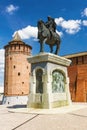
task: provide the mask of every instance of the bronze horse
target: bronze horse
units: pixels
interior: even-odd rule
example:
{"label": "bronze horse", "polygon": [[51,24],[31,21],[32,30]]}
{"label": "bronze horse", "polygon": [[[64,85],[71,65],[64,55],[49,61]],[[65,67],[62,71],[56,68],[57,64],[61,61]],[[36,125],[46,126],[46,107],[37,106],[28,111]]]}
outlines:
{"label": "bronze horse", "polygon": [[60,36],[55,32],[50,32],[50,30],[46,27],[45,23],[41,20],[39,20],[37,24],[38,30],[38,37],[40,44],[40,52],[44,52],[44,43],[48,44],[50,47],[50,51],[52,54],[53,50],[53,46],[56,45],[56,49],[55,53],[57,56],[60,46]]}

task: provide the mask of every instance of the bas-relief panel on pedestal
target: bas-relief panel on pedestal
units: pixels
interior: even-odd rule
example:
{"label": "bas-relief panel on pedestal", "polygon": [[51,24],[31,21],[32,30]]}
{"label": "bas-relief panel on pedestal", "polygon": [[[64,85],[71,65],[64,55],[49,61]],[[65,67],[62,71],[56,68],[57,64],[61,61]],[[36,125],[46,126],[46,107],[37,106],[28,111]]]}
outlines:
{"label": "bas-relief panel on pedestal", "polygon": [[61,71],[55,70],[54,72],[53,70],[52,77],[52,93],[58,93],[65,92],[65,77],[62,73]]}

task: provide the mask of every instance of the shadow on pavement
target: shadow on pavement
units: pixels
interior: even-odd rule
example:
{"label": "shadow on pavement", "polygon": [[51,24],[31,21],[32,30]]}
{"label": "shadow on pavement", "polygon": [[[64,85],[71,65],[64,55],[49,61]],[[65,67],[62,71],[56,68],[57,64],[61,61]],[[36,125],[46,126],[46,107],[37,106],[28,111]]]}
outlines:
{"label": "shadow on pavement", "polygon": [[10,106],[7,106],[7,108],[26,108],[28,106],[24,105],[14,105]]}

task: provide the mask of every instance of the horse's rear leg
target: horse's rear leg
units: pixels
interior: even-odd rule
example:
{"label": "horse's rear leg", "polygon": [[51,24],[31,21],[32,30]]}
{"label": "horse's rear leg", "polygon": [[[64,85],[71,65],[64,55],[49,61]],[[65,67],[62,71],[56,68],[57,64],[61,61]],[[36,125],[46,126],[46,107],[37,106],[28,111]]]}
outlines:
{"label": "horse's rear leg", "polygon": [[43,43],[40,43],[40,52],[44,52],[44,48]]}
{"label": "horse's rear leg", "polygon": [[53,46],[50,46],[50,53],[54,52],[53,51]]}
{"label": "horse's rear leg", "polygon": [[56,49],[55,54],[58,55],[60,44],[58,42],[56,45]]}

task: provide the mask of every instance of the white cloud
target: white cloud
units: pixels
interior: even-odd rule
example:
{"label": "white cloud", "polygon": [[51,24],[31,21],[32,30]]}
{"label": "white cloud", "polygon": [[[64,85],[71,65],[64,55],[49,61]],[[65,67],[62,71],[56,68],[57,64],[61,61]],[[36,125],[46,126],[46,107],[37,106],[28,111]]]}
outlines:
{"label": "white cloud", "polygon": [[83,20],[82,23],[84,26],[87,26],[87,20]]}
{"label": "white cloud", "polygon": [[4,61],[4,49],[0,49],[0,65],[2,63],[3,65]]}
{"label": "white cloud", "polygon": [[17,6],[15,6],[11,4],[10,5],[6,7],[6,12],[10,14],[14,14],[12,13],[20,8]]}
{"label": "white cloud", "polygon": [[4,49],[0,49],[0,76],[3,71],[4,73]]}
{"label": "white cloud", "polygon": [[56,18],[55,21],[57,25],[62,27],[66,32],[70,34],[74,34],[78,32],[81,28],[80,25],[81,27],[81,20],[66,20],[68,21],[64,20],[61,16],[60,18]]}
{"label": "white cloud", "polygon": [[62,26],[61,25],[64,20],[62,17],[58,17],[60,18],[55,18],[55,21],[58,26]]}
{"label": "white cloud", "polygon": [[[29,26],[26,27],[22,29],[18,30],[18,32],[21,38],[24,39],[29,39],[31,37],[37,38],[37,35],[38,31],[37,27],[34,27],[29,25]],[[14,32],[13,36],[14,36],[17,31],[15,32]]]}
{"label": "white cloud", "polygon": [[3,84],[4,80],[3,77],[4,79],[4,49],[0,49],[0,84]]}
{"label": "white cloud", "polygon": [[81,20],[69,20],[67,21],[63,21],[62,26],[65,30],[66,28],[66,32],[70,34],[74,34],[78,32],[80,29]]}
{"label": "white cloud", "polygon": [[83,11],[84,12],[81,12],[82,17],[83,16],[87,16],[87,9],[86,7]]}

